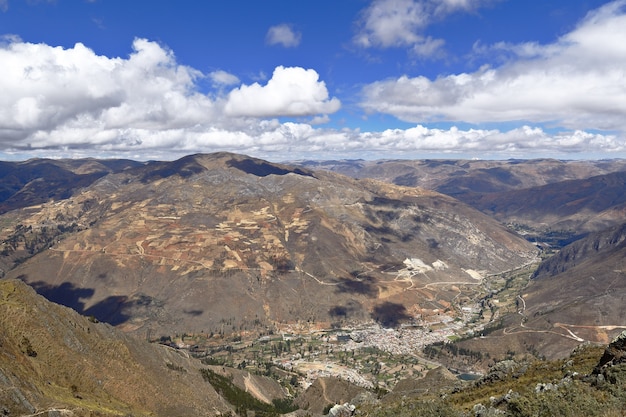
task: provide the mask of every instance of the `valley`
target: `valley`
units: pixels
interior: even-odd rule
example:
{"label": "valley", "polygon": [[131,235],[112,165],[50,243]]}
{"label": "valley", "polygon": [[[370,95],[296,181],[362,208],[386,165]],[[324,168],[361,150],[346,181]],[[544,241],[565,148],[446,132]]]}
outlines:
{"label": "valley", "polygon": [[[2,232],[7,261],[28,255],[29,242],[43,240],[50,243],[25,262],[13,266],[7,276],[21,278],[49,298],[128,331],[145,334],[148,330],[157,334],[221,332],[224,319],[230,320],[237,330],[260,333],[290,325],[306,326],[311,323],[327,328],[340,321],[363,323],[373,321],[390,328],[415,317],[436,315],[472,299],[484,276],[534,261],[537,248],[481,214],[445,196],[422,189],[392,186],[377,182],[359,182],[334,174],[310,174],[231,155],[189,157],[175,163],[176,168],[151,167],[107,176],[71,198],[5,214],[16,226],[6,227]],[[40,238],[50,230],[65,231],[54,242]]]}
{"label": "valley", "polygon": [[[176,161],[146,163],[81,161],[45,163],[63,181],[49,185],[60,190],[39,198],[41,180],[35,161],[29,161],[19,191],[0,200],[0,265],[4,282],[24,282],[50,301],[69,307],[93,325],[105,326],[157,351],[163,349],[193,362],[194,366],[167,358],[164,367],[183,381],[188,370],[203,368],[205,382],[223,384],[219,396],[233,384],[265,403],[303,410],[323,397],[325,402],[348,402],[360,392],[390,401],[405,392],[427,392],[423,385],[435,377],[437,391],[466,385],[460,378],[484,378],[503,361],[562,360],[580,345],[605,346],[625,328],[623,264],[626,236],[623,224],[624,201],[617,196],[624,185],[622,162],[502,161],[424,161],[332,162],[321,167],[313,162],[285,165],[228,153],[190,155]],[[332,384],[343,384],[342,396],[332,397]],[[35,346],[45,340],[25,336]],[[234,405],[231,397],[219,411]]]}
{"label": "valley", "polygon": [[[225,330],[208,334],[175,334],[152,339],[152,343],[162,343],[190,351],[192,355],[213,364],[248,370],[260,374],[266,374],[271,366],[287,372],[279,377],[295,383],[294,375],[299,389],[306,388],[318,377],[338,377],[365,388],[390,391],[401,379],[422,377],[429,370],[440,366],[433,349],[426,348],[476,336],[483,337],[499,325],[499,318],[518,309],[516,295],[520,288],[526,286],[536,264],[531,264],[513,271],[509,271],[487,280],[481,280],[470,287],[474,290],[472,301],[461,304],[452,304],[449,308],[427,316],[415,315],[406,323],[401,323],[394,327],[385,327],[376,322],[361,324],[344,320],[331,324],[331,328],[324,328],[323,324],[305,323],[281,325],[267,334],[258,329],[254,332],[238,331],[226,322]],[[485,371],[485,363],[493,363],[488,352],[464,352],[475,359],[474,366],[457,364],[461,373],[480,373]],[[468,296],[468,290],[457,289],[458,293]],[[449,283],[448,286],[456,287],[460,283]]]}

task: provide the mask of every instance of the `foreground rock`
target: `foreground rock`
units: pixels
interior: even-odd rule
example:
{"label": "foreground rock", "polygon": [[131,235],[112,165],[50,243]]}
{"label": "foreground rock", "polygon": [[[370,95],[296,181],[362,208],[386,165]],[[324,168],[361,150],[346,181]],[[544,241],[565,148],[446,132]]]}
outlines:
{"label": "foreground rock", "polygon": [[626,330],[619,335],[608,345],[598,363],[589,378],[593,384],[599,387],[605,387],[609,385],[621,388],[623,390],[626,386]]}

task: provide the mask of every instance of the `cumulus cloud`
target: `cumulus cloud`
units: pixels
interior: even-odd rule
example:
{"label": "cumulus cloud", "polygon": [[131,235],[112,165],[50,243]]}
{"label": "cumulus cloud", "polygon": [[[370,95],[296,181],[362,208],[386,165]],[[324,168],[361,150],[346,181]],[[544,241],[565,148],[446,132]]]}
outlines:
{"label": "cumulus cloud", "polygon": [[362,105],[367,111],[387,113],[409,122],[423,122],[441,120],[479,123],[486,122],[521,121],[535,123],[550,123],[570,129],[597,129],[626,131],[626,71],[626,44],[621,40],[626,39],[626,1],[622,0],[608,4],[588,15],[575,29],[552,44],[492,45],[495,52],[505,50],[514,56],[500,67],[484,67],[475,72],[449,75],[432,80],[425,77],[403,77],[372,83],[364,88]]}
{"label": "cumulus cloud", "polygon": [[378,47],[382,48],[397,47],[408,47],[416,54],[422,56],[432,56],[441,50],[445,42],[441,39],[434,39],[424,34],[425,30],[435,19],[439,19],[453,12],[474,10],[490,0],[374,0],[361,14],[358,24],[358,31],[354,38],[355,45],[365,48]]}
{"label": "cumulus cloud", "polygon": [[299,45],[301,40],[301,33],[294,30],[292,26],[288,24],[281,24],[274,26],[270,27],[267,33],[266,38],[266,43],[270,45],[281,45],[284,47],[295,47]]}
{"label": "cumulus cloud", "polygon": [[[100,57],[80,43],[68,49],[40,44],[14,42],[0,47],[0,60],[3,64],[0,85],[0,139],[5,145],[38,147],[63,144],[72,145],[72,134],[65,138],[58,137],[52,144],[40,138],[50,138],[49,133],[63,129],[78,131],[83,128],[96,128],[102,131],[127,128],[164,129],[186,125],[201,120],[211,119],[216,113],[214,103],[205,96],[195,92],[195,80],[201,74],[191,68],[176,64],[173,53],[153,42],[137,39],[133,44],[133,51],[128,59]],[[86,136],[79,141],[89,141]]]}
{"label": "cumulus cloud", "polygon": [[[169,159],[189,153],[225,150],[274,159],[360,157],[418,157],[424,154],[447,154],[451,157],[486,156],[524,157],[583,153],[592,148],[599,153],[626,152],[623,134],[603,134],[584,129],[587,118],[612,127],[624,119],[624,60],[615,60],[626,55],[626,48],[621,41],[625,25],[616,2],[590,15],[576,29],[553,45],[488,45],[487,50],[507,51],[518,58],[499,68],[485,68],[471,74],[460,74],[433,80],[421,77],[407,77],[371,84],[365,90],[364,108],[387,113],[415,122],[411,128],[370,132],[326,127],[330,116],[341,108],[340,100],[332,96],[315,70],[296,67],[277,67],[267,81],[243,85],[236,75],[220,70],[206,74],[178,63],[173,52],[160,44],[137,38],[128,57],[102,57],[81,43],[69,48],[27,43],[15,37],[0,38],[0,151],[5,155],[82,157],[87,156],[128,157],[138,159]],[[573,127],[554,134],[530,123],[515,129],[435,129],[423,125],[420,118],[436,120],[532,120],[532,116],[540,120],[563,120],[563,125]],[[215,83],[215,90],[204,95],[197,86],[203,78]],[[583,95],[563,112],[555,110],[572,100],[569,88]],[[606,32],[614,33],[614,41],[605,40]],[[548,77],[555,70],[563,80]],[[286,116],[299,120],[283,121]]]}
{"label": "cumulus cloud", "polygon": [[257,83],[242,86],[230,92],[225,107],[226,114],[233,116],[269,117],[286,116],[305,116],[319,114],[328,114],[336,112],[341,106],[340,101],[334,97],[329,99],[329,94],[324,82],[319,80],[319,75],[315,70],[296,67],[287,68],[280,66],[275,69],[271,79],[263,86]]}
{"label": "cumulus cloud", "polygon": [[266,85],[244,85],[222,96],[221,87],[213,96],[198,92],[197,80],[206,77],[223,86],[241,82],[237,77],[224,71],[216,71],[206,75],[192,68],[177,63],[173,52],[157,43],[142,39],[134,40],[132,53],[126,58],[99,56],[81,43],[67,49],[41,44],[26,43],[13,37],[0,42],[0,92],[0,150],[6,152],[25,150],[88,150],[129,152],[133,150],[174,149],[197,151],[223,148],[254,147],[255,135],[273,126],[260,119],[287,116],[324,116],[337,110],[341,106],[337,98],[330,98],[324,83],[314,70],[278,67]]}

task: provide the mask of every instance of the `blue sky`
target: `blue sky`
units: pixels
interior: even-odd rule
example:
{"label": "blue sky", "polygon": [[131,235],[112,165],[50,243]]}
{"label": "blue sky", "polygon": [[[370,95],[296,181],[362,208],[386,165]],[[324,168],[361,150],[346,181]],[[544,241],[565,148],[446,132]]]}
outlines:
{"label": "blue sky", "polygon": [[170,159],[196,152],[231,151],[274,160],[349,158],[540,158],[588,159],[626,157],[626,0],[609,1],[589,0],[530,1],[516,0],[282,0],[244,1],[0,0],[0,159],[22,159],[32,157],[125,157],[137,159]]}

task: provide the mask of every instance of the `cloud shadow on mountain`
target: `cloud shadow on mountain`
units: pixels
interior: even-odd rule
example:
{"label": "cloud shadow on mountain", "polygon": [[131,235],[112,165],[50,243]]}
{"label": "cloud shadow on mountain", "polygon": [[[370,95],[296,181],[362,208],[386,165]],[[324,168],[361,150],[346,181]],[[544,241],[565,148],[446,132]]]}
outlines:
{"label": "cloud shadow on mountain", "polygon": [[339,293],[357,294],[364,295],[370,297],[374,297],[377,293],[377,289],[373,282],[373,278],[367,276],[360,279],[354,279],[340,278],[336,288],[336,292]]}
{"label": "cloud shadow on mountain", "polygon": [[385,302],[374,307],[371,317],[382,326],[386,328],[395,328],[399,326],[401,322],[410,320],[411,316],[407,314],[406,309],[402,304],[389,302]]}
{"label": "cloud shadow on mountain", "polygon": [[92,288],[84,288],[76,287],[72,282],[64,282],[56,286],[40,281],[30,283],[26,282],[27,276],[24,275],[17,277],[33,287],[37,293],[43,296],[50,301],[70,308],[83,315],[93,317],[99,321],[108,323],[112,325],[118,325],[124,323],[129,320],[130,316],[124,312],[130,308],[136,303],[130,300],[125,296],[110,296],[100,301],[89,308],[85,308],[85,302],[93,297],[95,290]]}

